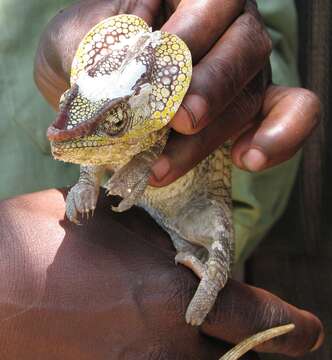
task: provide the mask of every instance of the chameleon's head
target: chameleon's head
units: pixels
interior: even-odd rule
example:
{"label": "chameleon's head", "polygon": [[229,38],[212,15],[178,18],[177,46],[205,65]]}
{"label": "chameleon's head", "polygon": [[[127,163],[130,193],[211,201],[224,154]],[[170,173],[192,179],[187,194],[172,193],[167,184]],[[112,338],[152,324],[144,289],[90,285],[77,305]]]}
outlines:
{"label": "chameleon's head", "polygon": [[83,164],[103,164],[112,163],[114,155],[122,151],[139,151],[137,143],[144,141],[152,133],[167,125],[177,110],[189,86],[192,71],[190,53],[184,42],[174,35],[158,31],[152,32],[144,21],[133,15],[120,15],[105,20],[94,27],[84,38],[77,51],[72,65],[71,88],[64,93],[60,101],[60,111],[56,119],[48,129],[47,136],[51,142],[52,152],[55,158],[65,161]]}

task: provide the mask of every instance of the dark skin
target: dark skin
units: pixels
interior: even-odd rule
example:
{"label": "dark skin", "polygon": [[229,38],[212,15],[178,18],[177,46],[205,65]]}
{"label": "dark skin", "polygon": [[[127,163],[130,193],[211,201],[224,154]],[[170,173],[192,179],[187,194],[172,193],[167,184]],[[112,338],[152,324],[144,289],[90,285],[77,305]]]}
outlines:
{"label": "dark skin", "polygon": [[[82,226],[77,226],[65,220],[65,194],[55,189],[14,198],[0,203],[0,277],[1,359],[7,360],[20,359],[28,360],[43,359],[79,360],[120,359],[217,359],[229,347],[220,339],[235,343],[260,330],[282,323],[294,323],[297,329],[290,334],[263,345],[259,350],[279,352],[289,355],[300,355],[321,343],[323,334],[321,322],[311,314],[291,306],[268,292],[231,280],[221,294],[216,305],[201,328],[196,328],[185,324],[184,318],[185,310],[198,284],[198,280],[189,269],[174,264],[175,251],[167,234],[143,211],[135,207],[122,215],[110,211],[110,199],[101,194],[95,216]],[[250,354],[242,359],[256,359],[255,354]]]}
{"label": "dark skin", "polygon": [[60,96],[69,86],[69,76],[72,60],[80,40],[92,26],[107,17],[121,13],[132,13],[145,19],[149,25],[178,35],[186,42],[192,52],[194,67],[191,85],[180,109],[170,124],[176,132],[169,141],[163,154],[154,164],[152,177],[150,183],[155,186],[167,185],[188,171],[226,140],[230,138],[234,140],[232,155],[234,164],[243,169],[251,171],[259,171],[278,164],[289,159],[299,150],[318,122],[320,113],[320,102],[314,93],[301,88],[290,88],[272,85],[268,61],[271,50],[271,41],[259,15],[254,1],[214,0],[205,1],[179,0],[143,0],[135,1],[83,0],[59,13],[49,24],[43,35],[37,52],[35,64],[35,78],[37,85],[48,102],[57,110]]}
{"label": "dark skin", "polygon": [[[1,334],[8,345],[8,359],[21,358],[17,351],[24,351],[24,359],[35,359],[38,350],[41,358],[68,359],[105,359],[114,354],[113,358],[136,359],[151,350],[151,358],[215,358],[223,352],[224,344],[201,335],[203,333],[234,343],[260,330],[282,323],[294,322],[297,327],[293,333],[264,345],[259,349],[293,355],[300,355],[320,345],[323,339],[322,325],[314,315],[297,309],[264,291],[230,280],[214,310],[200,330],[184,325],[184,311],[197,286],[197,278],[188,270],[174,265],[174,252],[169,239],[146,215],[136,209],[121,215],[112,214],[108,201],[102,199],[94,219],[80,228],[64,221],[64,200],[59,192],[51,191],[27,196],[2,203],[4,219],[13,218],[1,227],[4,248],[1,254],[12,252],[5,258],[13,264],[11,273],[2,272],[12,308],[8,308],[5,295],[2,308],[9,328]],[[319,117],[319,102],[314,94],[304,89],[292,89],[271,85],[268,61],[271,45],[253,1],[212,0],[208,1],[166,1],[150,0],[128,1],[84,0],[59,13],[50,23],[44,33],[36,56],[35,69],[36,83],[49,103],[57,110],[59,97],[69,85],[69,71],[78,43],[90,28],[104,18],[120,13],[131,13],[142,17],[151,25],[179,35],[188,45],[193,55],[194,67],[192,84],[181,108],[171,123],[175,132],[161,157],[155,164],[151,184],[158,186],[166,185],[186,172],[228,138],[234,138],[233,161],[240,168],[256,171],[275,165],[293,156],[316,125]],[[37,333],[43,340],[31,339],[31,333]],[[23,288],[22,274],[28,278]],[[12,243],[22,245],[13,250]],[[24,346],[15,346],[19,340]]]}

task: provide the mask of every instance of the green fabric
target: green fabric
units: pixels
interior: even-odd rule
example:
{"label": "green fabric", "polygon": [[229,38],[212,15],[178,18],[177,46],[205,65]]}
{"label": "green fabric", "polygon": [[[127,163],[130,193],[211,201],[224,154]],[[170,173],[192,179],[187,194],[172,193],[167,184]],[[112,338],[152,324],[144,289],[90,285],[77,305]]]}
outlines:
{"label": "green fabric", "polygon": [[39,94],[33,80],[33,62],[35,53],[40,35],[47,22],[55,15],[58,10],[71,3],[73,1],[15,0],[0,0],[0,104],[1,108],[0,117],[0,162],[1,166],[0,181],[0,198],[6,198],[22,193],[35,191],[46,188],[57,187],[73,184],[78,174],[76,167],[53,160],[50,155],[49,143],[45,136],[47,126],[54,118],[55,114]]}
{"label": "green fabric", "polygon": [[[50,155],[49,145],[45,135],[48,124],[53,120],[55,115],[39,94],[34,84],[32,74],[33,60],[40,33],[48,21],[57,11],[73,2],[68,0],[55,0],[51,1],[39,0],[0,0],[0,104],[1,108],[0,123],[0,161],[1,165],[0,184],[0,198],[5,198],[19,194],[54,187],[61,187],[75,183],[78,175],[78,167],[53,160]],[[284,210],[295,176],[299,160],[298,156],[291,161],[261,174],[250,174],[234,168],[234,180],[233,195],[235,204],[234,208],[237,249],[237,259],[243,261]],[[296,17],[294,3],[289,0],[261,0],[257,2],[273,38],[274,50],[271,56],[274,82],[291,85],[298,84],[295,55],[296,51]]]}

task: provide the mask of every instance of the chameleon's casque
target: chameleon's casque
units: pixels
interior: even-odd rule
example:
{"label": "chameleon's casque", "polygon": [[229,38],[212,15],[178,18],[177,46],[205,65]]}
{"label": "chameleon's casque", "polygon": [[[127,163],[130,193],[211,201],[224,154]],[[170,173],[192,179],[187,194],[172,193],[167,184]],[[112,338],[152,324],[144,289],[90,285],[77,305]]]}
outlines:
{"label": "chameleon's casque", "polygon": [[159,31],[153,32],[143,20],[133,15],[119,15],[107,19],[93,27],[80,43],[72,64],[71,79],[71,89],[64,93],[60,102],[60,112],[56,120],[48,129],[48,137],[51,142],[54,157],[64,161],[85,164],[112,164],[114,168],[122,167],[134,155],[145,150],[152,142],[156,142],[160,136],[159,130],[167,125],[178,109],[190,83],[192,70],[190,51],[182,40],[175,35]]}
{"label": "chameleon's casque", "polygon": [[[123,211],[135,205],[143,207],[168,233],[177,251],[175,261],[190,268],[201,279],[197,290],[187,309],[186,321],[193,325],[200,325],[214,304],[219,292],[224,286],[229,276],[234,247],[232,217],[230,145],[226,144],[217,149],[193,169],[170,185],[162,188],[153,188],[148,186],[152,165],[161,153],[168,138],[168,124],[178,109],[190,83],[192,71],[190,52],[184,42],[176,36],[159,31],[153,32],[143,20],[133,15],[119,15],[104,20],[91,29],[79,45],[72,65],[71,88],[64,93],[60,102],[60,112],[54,123],[50,126],[47,133],[54,157],[61,160],[80,164],[80,176],[77,184],[72,187],[66,199],[66,214],[69,220],[79,224],[79,214],[88,214],[95,209],[102,178],[108,168],[115,172],[103,186],[113,195],[119,195],[123,198],[118,207],[112,207],[116,211]],[[237,359],[241,354],[262,341],[290,330],[292,326],[260,335],[243,344],[234,352],[221,359]]]}

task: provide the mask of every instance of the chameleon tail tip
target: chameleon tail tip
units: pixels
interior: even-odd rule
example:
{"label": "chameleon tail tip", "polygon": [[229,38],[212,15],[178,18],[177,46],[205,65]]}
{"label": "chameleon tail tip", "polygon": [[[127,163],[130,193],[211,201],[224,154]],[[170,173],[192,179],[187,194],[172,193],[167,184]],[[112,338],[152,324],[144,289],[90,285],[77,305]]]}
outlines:
{"label": "chameleon tail tip", "polygon": [[257,346],[262,344],[267,341],[290,332],[295,328],[295,324],[288,324],[269,329],[258,333],[246,339],[237,345],[220,358],[220,360],[236,360],[238,359],[247,352],[251,350]]}

